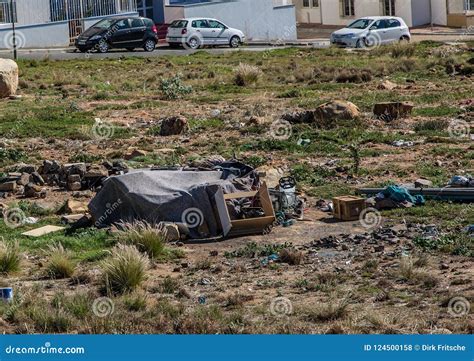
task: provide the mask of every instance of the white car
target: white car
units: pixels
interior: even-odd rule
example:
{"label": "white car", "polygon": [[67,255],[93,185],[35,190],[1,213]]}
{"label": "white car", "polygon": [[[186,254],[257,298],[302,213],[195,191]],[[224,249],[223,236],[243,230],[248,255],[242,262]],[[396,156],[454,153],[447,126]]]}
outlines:
{"label": "white car", "polygon": [[237,48],[245,42],[245,36],[243,32],[237,29],[231,28],[218,20],[209,18],[187,18],[173,21],[169,26],[166,39],[171,47],[183,46],[193,49],[197,49],[206,45],[228,45],[233,48]]}
{"label": "white car", "polygon": [[346,27],[331,34],[331,44],[340,46],[361,48],[366,47],[370,47],[397,42],[409,42],[411,38],[410,30],[402,18],[386,16],[381,16],[377,17],[365,17],[356,20]]}

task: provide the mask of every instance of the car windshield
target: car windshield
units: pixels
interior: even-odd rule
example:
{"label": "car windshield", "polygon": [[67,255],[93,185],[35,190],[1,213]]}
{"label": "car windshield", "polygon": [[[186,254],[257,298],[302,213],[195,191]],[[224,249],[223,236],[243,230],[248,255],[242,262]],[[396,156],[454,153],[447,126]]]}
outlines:
{"label": "car windshield", "polygon": [[173,22],[172,23],[170,26],[172,28],[186,28],[188,23],[186,20],[177,20]]}
{"label": "car windshield", "polygon": [[347,26],[347,28],[354,29],[366,29],[373,21],[374,20],[366,19],[359,19]]}
{"label": "car windshield", "polygon": [[100,21],[93,26],[94,28],[107,29],[111,27],[111,26],[114,22],[114,20],[106,19],[104,19]]}

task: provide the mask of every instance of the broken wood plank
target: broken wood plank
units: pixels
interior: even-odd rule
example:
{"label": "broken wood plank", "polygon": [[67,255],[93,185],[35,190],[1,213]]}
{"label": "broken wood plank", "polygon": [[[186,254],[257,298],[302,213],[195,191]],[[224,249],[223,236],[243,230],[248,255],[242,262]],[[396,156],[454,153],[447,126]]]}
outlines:
{"label": "broken wood plank", "polygon": [[66,229],[65,228],[65,227],[56,226],[52,225],[48,225],[22,233],[23,236],[32,237],[39,237],[55,232]]}

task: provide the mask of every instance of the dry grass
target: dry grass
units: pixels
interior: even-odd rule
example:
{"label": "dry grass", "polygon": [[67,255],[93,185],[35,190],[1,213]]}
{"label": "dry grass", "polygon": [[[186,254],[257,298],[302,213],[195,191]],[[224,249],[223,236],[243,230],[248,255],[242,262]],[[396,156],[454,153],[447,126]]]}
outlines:
{"label": "dry grass", "polygon": [[135,246],[129,245],[119,244],[110,251],[110,256],[102,262],[103,281],[104,281],[106,289],[114,293],[124,293],[132,291],[139,287],[146,277],[146,272],[150,264],[148,257],[139,252],[139,251]]}
{"label": "dry grass", "polygon": [[245,87],[257,83],[262,76],[262,72],[259,67],[244,63],[240,63],[234,70],[234,83],[239,86]]}
{"label": "dry grass", "polygon": [[49,277],[53,279],[69,278],[73,275],[75,268],[75,264],[71,258],[71,253],[64,249],[63,245],[60,243],[53,246],[49,246],[47,252],[48,256],[48,260],[46,266],[46,272]]}
{"label": "dry grass", "polygon": [[120,230],[117,235],[119,242],[137,247],[138,250],[147,254],[152,259],[160,257],[165,254],[166,234],[162,229],[155,227],[144,222],[137,222],[133,223],[124,223],[120,224]]}
{"label": "dry grass", "polygon": [[21,262],[21,255],[19,250],[19,246],[18,242],[7,242],[3,240],[0,240],[0,273],[5,275],[13,273],[19,271]]}

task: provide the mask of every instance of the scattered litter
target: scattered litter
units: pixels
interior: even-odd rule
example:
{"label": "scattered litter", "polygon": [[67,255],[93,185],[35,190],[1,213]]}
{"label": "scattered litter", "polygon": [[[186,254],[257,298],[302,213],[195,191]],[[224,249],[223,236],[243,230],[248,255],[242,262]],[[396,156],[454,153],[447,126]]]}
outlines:
{"label": "scattered litter", "polygon": [[34,217],[28,217],[24,219],[24,224],[36,224],[39,220],[38,218]]}
{"label": "scattered litter", "polygon": [[280,257],[276,254],[273,254],[269,256],[264,258],[260,261],[261,265],[266,266],[271,263],[274,262],[278,261]]}
{"label": "scattered litter", "polygon": [[202,305],[206,304],[207,300],[207,297],[205,296],[199,296],[198,299],[198,303]]}
{"label": "scattered litter", "polygon": [[474,177],[473,179],[470,175],[464,176],[456,175],[450,180],[449,185],[449,186],[454,187],[474,187]]}
{"label": "scattered litter", "polygon": [[307,146],[311,144],[311,140],[309,139],[304,139],[300,138],[297,142],[297,145],[300,146]]}
{"label": "scattered litter", "polygon": [[34,237],[39,237],[52,233],[66,229],[64,227],[49,225],[42,227],[32,230],[22,233],[23,236]]}
{"label": "scattered litter", "polygon": [[397,140],[392,143],[393,146],[398,147],[412,147],[414,146],[414,142],[410,141],[401,140]]}
{"label": "scattered litter", "polygon": [[13,288],[9,287],[3,287],[5,288],[0,288],[0,301],[4,302],[9,303],[13,301]]}
{"label": "scattered litter", "polygon": [[200,285],[211,285],[212,283],[212,281],[210,279],[206,278],[202,278],[199,282]]}
{"label": "scattered litter", "polygon": [[77,214],[65,215],[61,217],[61,223],[66,224],[71,224],[76,222],[82,218],[83,218],[85,214],[81,213],[83,214]]}

